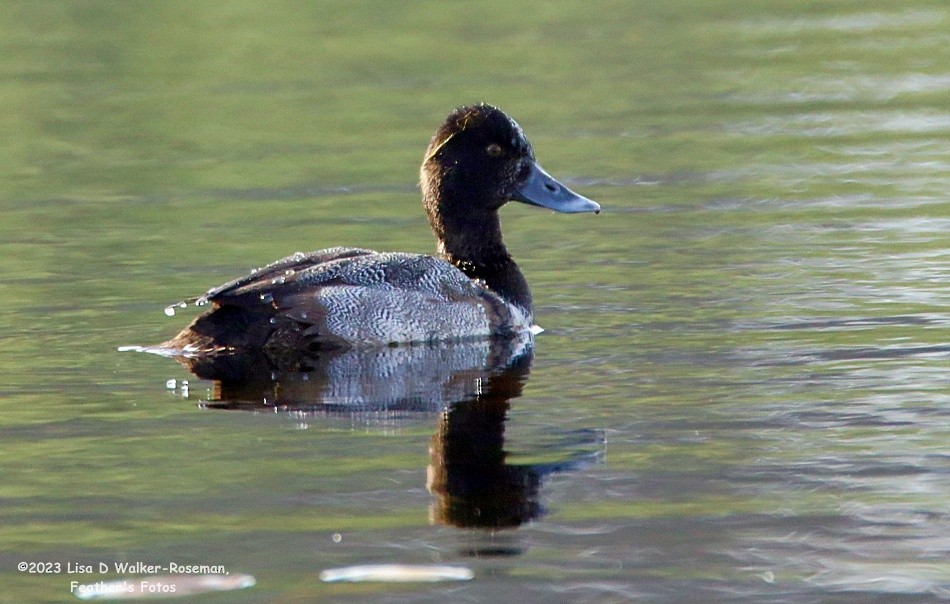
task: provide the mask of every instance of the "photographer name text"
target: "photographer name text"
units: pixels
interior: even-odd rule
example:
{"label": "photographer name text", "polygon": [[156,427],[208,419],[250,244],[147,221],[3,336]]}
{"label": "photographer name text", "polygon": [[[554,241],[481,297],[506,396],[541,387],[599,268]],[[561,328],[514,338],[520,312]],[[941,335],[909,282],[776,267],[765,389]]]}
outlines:
{"label": "photographer name text", "polygon": [[148,575],[160,573],[175,574],[206,574],[225,575],[229,574],[223,565],[183,564],[172,562],[164,564],[149,564],[141,562],[84,563],[70,562],[30,562],[22,561],[17,564],[17,571],[28,574],[54,574],[81,575],[104,574],[135,575]]}

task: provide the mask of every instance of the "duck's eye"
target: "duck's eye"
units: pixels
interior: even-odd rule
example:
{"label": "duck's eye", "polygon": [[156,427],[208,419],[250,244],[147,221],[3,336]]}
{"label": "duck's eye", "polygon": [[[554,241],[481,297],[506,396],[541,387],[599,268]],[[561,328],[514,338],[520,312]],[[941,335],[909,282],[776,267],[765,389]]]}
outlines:
{"label": "duck's eye", "polygon": [[498,157],[503,154],[503,150],[501,146],[495,143],[491,143],[486,147],[485,151],[488,156],[493,157]]}

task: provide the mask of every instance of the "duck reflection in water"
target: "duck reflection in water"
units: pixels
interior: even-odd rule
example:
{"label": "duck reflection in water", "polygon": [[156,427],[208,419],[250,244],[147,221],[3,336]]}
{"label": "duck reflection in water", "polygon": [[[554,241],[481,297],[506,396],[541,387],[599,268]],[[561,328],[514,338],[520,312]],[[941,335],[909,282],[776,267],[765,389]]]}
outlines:
{"label": "duck reflection in water", "polygon": [[530,354],[518,358],[508,367],[487,377],[484,388],[476,396],[459,401],[443,410],[430,445],[430,463],[427,469],[427,488],[436,498],[430,509],[430,518],[434,523],[465,528],[470,527],[497,529],[516,527],[539,516],[542,512],[539,497],[542,473],[529,465],[511,465],[506,463],[507,454],[504,449],[504,426],[511,400],[520,396],[527,377],[532,359]]}
{"label": "duck reflection in water", "polygon": [[318,355],[304,355],[294,363],[300,370],[284,371],[273,367],[262,355],[221,355],[196,359],[180,358],[198,377],[214,380],[214,399],[204,404],[206,408],[260,412],[285,412],[296,418],[347,415],[365,423],[392,422],[438,413],[438,423],[430,445],[427,487],[435,498],[430,510],[431,522],[458,527],[494,530],[517,527],[541,516],[540,489],[544,475],[580,468],[602,457],[598,435],[585,435],[570,444],[570,452],[562,463],[510,465],[505,448],[505,423],[512,400],[521,396],[533,359],[533,340],[529,333],[520,338],[368,350],[326,351]]}

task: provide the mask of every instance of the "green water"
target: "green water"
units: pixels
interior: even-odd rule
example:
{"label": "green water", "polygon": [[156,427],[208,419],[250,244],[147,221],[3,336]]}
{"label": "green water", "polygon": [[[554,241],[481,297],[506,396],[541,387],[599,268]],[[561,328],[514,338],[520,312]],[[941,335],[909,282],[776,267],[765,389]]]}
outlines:
{"label": "green water", "polygon": [[[0,4],[0,525],[0,602],[76,601],[69,584],[130,576],[18,573],[17,562],[207,564],[256,577],[253,589],[194,597],[201,602],[409,601],[778,601],[925,602],[950,596],[947,445],[950,434],[950,14],[944,2],[897,2],[296,3],[6,2]],[[226,412],[200,408],[211,387],[164,358],[116,352],[118,346],[166,340],[190,319],[164,316],[162,308],[291,252],[340,245],[430,253],[434,244],[418,202],[417,171],[428,138],[451,108],[474,100],[495,103],[520,121],[546,170],[605,207],[601,216],[558,216],[522,206],[502,210],[506,241],[531,282],[542,333],[522,395],[510,401],[504,440],[510,463],[546,463],[589,454],[596,434],[598,462],[548,475],[539,489],[546,514],[518,529],[491,534],[430,523],[426,472],[437,416],[385,417]],[[323,583],[321,569],[365,563],[443,563],[471,567],[474,580],[448,584]]]}

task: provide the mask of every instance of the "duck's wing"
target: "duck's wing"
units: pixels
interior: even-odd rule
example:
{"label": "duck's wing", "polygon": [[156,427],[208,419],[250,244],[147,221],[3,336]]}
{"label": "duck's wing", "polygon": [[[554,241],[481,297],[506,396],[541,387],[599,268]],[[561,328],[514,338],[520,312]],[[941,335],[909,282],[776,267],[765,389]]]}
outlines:
{"label": "duck's wing", "polygon": [[268,266],[254,274],[211,291],[204,297],[220,311],[228,309],[266,318],[275,329],[292,328],[295,339],[363,344],[374,344],[482,337],[511,330],[518,322],[507,303],[480,283],[472,280],[448,262],[426,255],[399,253],[380,253],[350,248],[324,251],[299,257],[293,256]]}
{"label": "duck's wing", "polygon": [[447,262],[427,255],[404,253],[382,253],[355,248],[336,248],[305,254],[296,254],[260,269],[247,276],[213,289],[196,301],[200,304],[209,302],[217,306],[232,306],[253,310],[261,310],[304,320],[303,311],[346,314],[352,306],[360,305],[396,305],[399,301],[417,297],[422,300],[459,302],[497,296]]}
{"label": "duck's wing", "polygon": [[229,304],[245,306],[248,299],[254,295],[261,295],[283,289],[296,290],[299,273],[311,270],[318,270],[320,266],[344,259],[378,254],[374,251],[360,248],[336,247],[307,253],[299,252],[252,271],[247,275],[213,288],[201,296],[188,301],[200,305],[211,303],[216,305]]}

